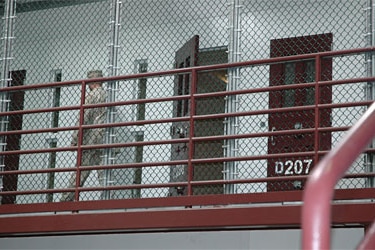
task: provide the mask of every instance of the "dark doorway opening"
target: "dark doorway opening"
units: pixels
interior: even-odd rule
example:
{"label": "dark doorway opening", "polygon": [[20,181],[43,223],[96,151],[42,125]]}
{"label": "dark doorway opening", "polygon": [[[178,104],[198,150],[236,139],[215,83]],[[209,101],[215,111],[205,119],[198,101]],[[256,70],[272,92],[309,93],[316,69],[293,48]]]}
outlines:
{"label": "dark doorway opening", "polygon": [[[9,104],[9,111],[14,111],[23,110],[24,106],[24,91],[15,91],[9,93],[8,97],[10,101]],[[19,164],[20,158],[19,154],[12,154],[4,156],[4,164],[5,166],[4,171],[13,171],[19,169]],[[17,191],[18,175],[13,174],[11,175],[3,175],[3,191]],[[11,151],[20,150],[21,134],[14,134],[6,137],[6,151]],[[10,115],[8,118],[8,131],[15,131],[22,130],[22,125],[23,115]],[[11,86],[23,86],[26,75],[26,70],[19,70],[17,71],[11,71],[10,74],[12,80],[11,82]],[[12,204],[16,203],[16,195],[4,195],[1,200],[2,204]]]}

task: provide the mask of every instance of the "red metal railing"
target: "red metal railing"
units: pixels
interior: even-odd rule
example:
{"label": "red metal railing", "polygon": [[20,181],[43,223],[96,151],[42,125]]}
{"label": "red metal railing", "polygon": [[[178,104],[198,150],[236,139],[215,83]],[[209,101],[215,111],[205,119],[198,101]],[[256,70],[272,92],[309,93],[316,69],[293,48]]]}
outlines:
{"label": "red metal railing", "polygon": [[[331,204],[334,194],[334,188],[337,183],[344,175],[354,161],[372,140],[375,136],[375,104],[372,104],[364,115],[347,133],[340,143],[324,157],[309,176],[306,188],[304,194],[304,203],[302,215],[303,241],[303,248],[316,250],[321,249],[330,249],[331,209]],[[375,247],[375,233],[373,228],[368,233],[363,244],[359,249],[371,249]]]}
{"label": "red metal railing", "polygon": [[[13,151],[0,152],[3,155],[45,153],[52,152],[74,151],[78,149],[78,153],[86,149],[139,146],[185,142],[192,148],[194,142],[209,140],[232,139],[259,137],[265,137],[289,134],[300,134],[314,132],[316,138],[318,132],[329,131],[343,131],[348,127],[326,128],[320,128],[317,123],[315,128],[285,131],[274,131],[251,134],[229,135],[202,137],[192,137],[181,139],[142,142],[120,143],[108,145],[96,145],[92,146],[82,145],[78,147],[68,147],[62,148]],[[221,69],[231,67],[245,67],[299,60],[316,59],[317,71],[318,73],[321,58],[326,57],[360,53],[372,51],[371,48],[342,51],[324,52],[324,53],[301,55],[252,61],[237,63],[198,67],[140,74],[105,78],[105,81],[127,80],[167,75],[190,73],[195,76],[197,72]],[[136,100],[116,102],[108,104],[85,105],[54,108],[49,108],[38,110],[10,111],[5,115],[11,115],[70,110],[112,106],[177,100],[181,98],[188,98],[197,99],[215,96],[238,95],[299,88],[298,84],[292,85],[230,91],[201,94],[197,94],[192,91],[190,96],[168,97],[143,100]],[[372,101],[362,101],[354,103],[328,104],[318,104],[310,106],[294,107],[271,110],[261,110],[209,115],[195,115],[192,111],[189,117],[171,118],[145,121],[119,122],[115,126],[124,126],[141,125],[179,121],[188,121],[192,124],[197,120],[235,116],[245,116],[312,109],[318,111],[325,108],[335,108],[353,106],[368,106]],[[230,161],[237,161],[267,159],[282,155],[262,155],[256,156],[250,154],[234,158],[207,159],[194,159],[190,156],[188,160],[169,162],[157,162],[137,164],[128,164],[116,165],[116,168],[135,168],[141,166],[156,166],[180,164],[188,164],[191,168],[191,164]],[[289,180],[302,179],[306,177],[274,177],[225,181],[221,180],[209,181],[193,181],[190,176],[186,183],[170,183],[147,185],[138,185],[138,188],[165,187],[187,185],[189,190],[194,185],[204,185],[238,183],[249,183],[278,180]],[[110,123],[100,125],[81,125],[77,127],[43,128],[31,130],[0,132],[0,136],[32,133],[53,132],[77,129],[86,129],[112,126]],[[82,84],[82,101],[84,97],[84,88],[86,84],[98,80],[96,79],[89,80],[22,86],[5,88],[0,91],[12,91],[55,87]],[[310,83],[304,84],[304,87],[316,87],[328,85],[338,85],[350,83],[371,82],[374,78],[365,78],[349,79]],[[76,168],[66,168],[62,169],[49,169],[6,171],[3,175],[76,171]],[[282,156],[312,156],[316,159],[327,152],[315,148],[314,152],[294,153],[283,154]],[[133,189],[135,185],[118,187],[94,187],[88,188],[80,187],[75,191],[92,191],[97,190],[123,188]],[[64,190],[53,190],[10,191],[6,194],[40,193],[59,192]],[[83,166],[80,170],[87,170],[110,169],[114,167],[112,164],[107,166]],[[372,177],[371,173],[347,175],[353,177]],[[194,102],[191,102],[192,110],[194,110]],[[191,77],[194,83],[196,77]],[[80,160],[80,154],[78,154],[78,163]]]}
{"label": "red metal railing", "polygon": [[[263,213],[248,220],[238,219],[231,226],[277,226],[299,227],[300,213],[300,205],[290,206],[280,205],[285,213],[268,206],[269,203],[302,202],[302,191],[248,193],[234,194],[194,195],[193,189],[198,186],[263,183],[279,181],[306,180],[307,175],[293,176],[283,176],[248,178],[204,180],[193,180],[193,167],[197,164],[267,160],[280,157],[303,157],[308,156],[316,160],[329,152],[316,147],[310,151],[273,154],[263,154],[255,155],[250,151],[235,157],[203,158],[194,158],[191,153],[187,159],[170,161],[164,160],[136,163],[124,163],[112,165],[70,167],[47,169],[14,170],[2,172],[1,175],[28,175],[41,173],[78,172],[88,170],[113,169],[129,169],[170,166],[181,164],[187,165],[189,170],[186,181],[133,184],[110,186],[81,187],[67,188],[4,191],[2,195],[50,194],[70,191],[75,193],[76,203],[65,202],[1,205],[0,212],[4,217],[16,214],[40,213],[53,212],[106,210],[158,208],[169,209],[176,206],[181,208],[190,207],[261,204]],[[322,109],[329,109],[349,107],[368,107],[373,101],[364,101],[322,104],[317,102],[313,105],[273,109],[245,110],[240,112],[203,115],[196,114],[194,110],[196,101],[204,98],[263,93],[292,89],[315,87],[316,92],[322,86],[329,86],[375,82],[375,76],[325,81],[321,81],[316,76],[316,81],[311,83],[277,86],[206,93],[196,93],[194,87],[189,95],[160,97],[149,99],[118,101],[111,103],[88,105],[82,105],[6,112],[0,115],[22,115],[58,111],[81,110],[98,107],[121,106],[174,101],[184,99],[191,99],[190,115],[185,117],[163,117],[159,119],[136,121],[123,121],[112,124],[87,125],[53,128],[40,128],[18,131],[1,131],[0,136],[20,135],[98,128],[104,128],[112,126],[135,126],[168,123],[183,121],[190,123],[190,136],[184,138],[114,143],[109,145],[79,145],[75,147],[28,149],[0,152],[2,156],[18,154],[27,155],[39,153],[64,152],[77,152],[79,163],[82,150],[144,146],[165,145],[181,142],[186,144],[191,150],[195,143],[231,139],[248,139],[260,137],[267,138],[274,136],[304,134],[313,133],[317,142],[317,133],[346,131],[349,126],[320,127],[318,119],[315,120],[315,127],[296,130],[287,130],[237,134],[194,137],[194,122],[209,119],[218,119],[233,116],[245,116],[266,115],[289,111],[314,110],[317,116]],[[316,60],[316,71],[319,72],[322,58],[361,54],[375,52],[375,47],[310,54],[226,64],[177,69],[173,70],[103,78],[99,81],[124,81],[137,79],[170,76],[181,74],[191,74],[192,86],[196,83],[198,73],[238,67],[244,68],[262,66],[293,61]],[[178,187],[187,186],[187,195],[182,197],[163,197],[116,200],[79,201],[79,192],[88,191],[150,189]],[[21,91],[80,85],[82,89],[81,97],[84,101],[84,90],[87,83],[98,81],[97,78],[57,83],[50,83],[2,88],[0,91]],[[334,199],[342,200],[373,199],[373,188],[358,188],[335,191]],[[226,226],[219,219],[210,217],[210,211],[203,211],[204,217],[190,222],[192,227],[202,224],[213,227],[222,227]],[[173,225],[180,216],[177,212],[175,217],[165,218],[167,222],[159,222],[151,226],[145,222],[141,223],[133,221],[138,229],[163,228]],[[366,178],[375,177],[375,173],[362,172],[345,175],[345,178]],[[28,220],[23,220],[20,222],[29,233],[34,230]],[[81,230],[96,230],[95,225],[87,218],[88,228],[75,227]],[[347,221],[355,215],[350,213],[333,221]],[[361,206],[368,214],[374,204],[362,204]],[[280,217],[270,219],[268,214],[283,213]],[[147,212],[134,214],[134,216],[148,216]],[[12,233],[23,229],[13,226]],[[101,230],[111,230],[109,220],[107,227]],[[366,152],[375,153],[375,149],[366,149]],[[187,218],[193,218],[189,212],[185,211]],[[363,219],[359,223],[365,223],[370,215]],[[130,223],[123,228],[132,230]],[[45,230],[50,231],[59,230],[55,227]],[[341,204],[333,207],[342,210]],[[129,213],[128,221],[134,220]],[[7,229],[0,229],[0,233],[4,233]],[[188,221],[182,227],[188,227]],[[221,213],[220,218],[227,218]],[[229,209],[222,212],[233,212]],[[238,211],[238,215],[246,214]],[[330,200],[334,194],[329,194]],[[56,220],[63,219],[59,216]]]}

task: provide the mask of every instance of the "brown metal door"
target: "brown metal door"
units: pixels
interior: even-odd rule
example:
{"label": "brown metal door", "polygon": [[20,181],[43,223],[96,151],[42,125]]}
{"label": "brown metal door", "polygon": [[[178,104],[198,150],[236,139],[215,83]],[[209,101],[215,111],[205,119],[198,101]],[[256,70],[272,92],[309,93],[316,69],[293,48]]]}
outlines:
{"label": "brown metal door", "polygon": [[[175,58],[175,68],[182,68],[196,66],[198,62],[199,36],[196,35],[183,45],[180,49],[176,51]],[[174,96],[188,95],[190,94],[191,82],[191,74],[182,74],[175,77],[174,86]],[[188,148],[186,143],[174,143],[171,147],[171,160],[184,160],[188,159]],[[173,139],[180,138],[186,138],[189,134],[189,126],[188,122],[173,122],[171,129],[171,136]],[[173,110],[173,117],[181,117],[188,116],[190,111],[189,108],[190,103],[188,99],[178,100],[174,101]],[[170,181],[173,182],[187,181],[187,165],[177,165],[171,167],[170,174]],[[170,196],[183,195],[187,193],[187,189],[183,187],[177,188],[170,188]]]}
{"label": "brown metal door", "polygon": [[[9,98],[10,99],[9,110],[12,111],[23,110],[24,100],[24,91],[16,91],[10,93]],[[5,171],[11,171],[19,169],[19,155],[15,154],[13,155],[6,155],[4,159]],[[5,175],[3,181],[3,191],[16,191],[17,187],[18,175]],[[20,144],[21,134],[16,134],[7,136],[6,140],[7,144],[6,149],[7,151],[20,150]],[[26,73],[25,69],[18,71],[12,71],[11,73],[12,83],[11,81],[12,86],[18,86],[23,85],[25,79]],[[12,131],[17,130],[22,130],[22,115],[13,115],[9,117],[8,131]],[[3,204],[11,204],[15,203],[16,199],[16,195],[4,195],[1,202]]]}
{"label": "brown metal door", "polygon": [[[333,37],[331,33],[308,36],[271,40],[271,57],[279,57],[292,55],[313,53],[331,50],[332,42]],[[300,134],[294,134],[275,136],[270,137],[268,143],[268,154],[293,153],[299,152],[314,151],[315,147],[318,146],[318,150],[328,150],[331,146],[331,133],[319,133],[319,146],[314,144],[314,133],[302,133]],[[301,84],[315,81],[315,61],[313,60],[282,63],[270,66],[270,86],[294,84]],[[315,128],[315,114],[313,109],[308,110],[276,113],[269,114],[269,131],[293,130],[311,128]],[[281,176],[293,176],[308,175],[315,164],[313,157],[289,157],[287,158],[275,158],[268,160],[268,164],[267,173],[268,177]],[[313,105],[315,104],[315,88],[310,87],[271,92],[269,99],[269,108],[271,109]],[[303,189],[304,185],[303,181],[297,180],[295,181],[287,181],[267,182],[267,191],[282,191]],[[331,80],[332,76],[332,59],[323,59],[321,67],[321,80]],[[319,103],[331,103],[332,99],[332,90],[330,86],[324,86],[319,88]],[[327,127],[331,126],[331,109],[320,110],[319,117],[319,127]]]}

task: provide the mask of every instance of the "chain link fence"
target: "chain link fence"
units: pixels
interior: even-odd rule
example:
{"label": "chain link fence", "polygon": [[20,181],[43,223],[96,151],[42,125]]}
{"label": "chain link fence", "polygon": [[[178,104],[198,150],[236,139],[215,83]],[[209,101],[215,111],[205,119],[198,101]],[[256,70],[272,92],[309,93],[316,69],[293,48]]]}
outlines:
{"label": "chain link fence", "polygon": [[[224,69],[199,73],[196,90],[201,95],[230,90],[254,90],[248,93],[229,96],[221,95],[202,97],[196,103],[195,111],[197,115],[251,112],[234,118],[222,116],[195,120],[194,137],[219,136],[208,141],[196,141],[192,150],[186,140],[191,133],[188,120],[167,120],[186,117],[191,113],[189,99],[167,100],[159,98],[189,95],[192,76],[182,74],[147,77],[146,73],[193,66],[200,66],[347,49],[360,48],[373,45],[368,33],[373,24],[369,2],[365,0],[266,0],[127,0],[10,1],[6,0],[0,5],[4,11],[3,34],[3,86],[32,86],[21,91],[15,90],[2,95],[2,111],[14,112],[2,117],[2,131],[29,131],[2,137],[3,151],[24,150],[28,153],[2,155],[3,171],[21,171],[55,169],[54,173],[44,172],[3,175],[3,192],[38,190],[55,190],[68,188],[73,168],[83,162],[77,162],[78,150],[70,150],[73,130],[79,130],[80,106],[82,97],[89,94],[91,90],[76,83],[47,87],[50,82],[66,82],[88,78],[87,71],[102,70],[104,78],[119,75],[140,74],[133,79],[105,82],[102,86],[106,94],[105,124],[113,124],[102,129],[104,144],[129,143],[125,146],[110,148],[100,148],[101,165],[123,165],[101,173],[94,168],[83,185],[87,190],[80,193],[80,200],[162,197],[188,194],[188,189],[177,185],[158,187],[152,185],[187,181],[189,171],[185,162],[190,152],[198,162],[193,164],[194,172],[193,180],[202,183],[193,187],[192,194],[208,194],[282,191],[303,189],[304,179],[266,182],[265,178],[284,176],[303,176],[316,161],[310,156],[296,157],[288,156],[269,159],[265,155],[315,151],[327,151],[337,143],[345,131],[338,129],[320,134],[317,147],[312,131],[272,136],[266,135],[235,139],[222,139],[222,135],[250,134],[314,128],[315,115],[311,110],[271,113],[264,110],[314,105],[316,98],[314,86],[278,90],[277,85],[306,84],[317,80],[315,60],[311,60],[259,65],[230,70]],[[344,56],[323,58],[320,77],[323,81],[351,79],[372,75],[371,57],[363,53]],[[373,99],[371,83],[349,83],[323,86],[319,93],[319,104],[334,104],[358,102]],[[344,105],[322,109],[319,127],[350,127],[364,113],[365,105],[348,107]],[[31,203],[60,201],[63,192],[41,192],[35,194],[3,196],[2,203]],[[372,154],[364,154],[353,165],[351,173],[373,172]],[[338,188],[364,188],[372,182],[365,178],[347,178],[338,183]],[[205,162],[198,159],[218,159],[224,157],[254,156],[249,160],[222,162]],[[227,180],[260,179],[250,183],[222,185],[213,182]],[[111,190],[109,195],[98,188],[103,185],[128,187]],[[11,38],[5,36],[10,27],[14,34]],[[13,4],[14,12],[9,14],[6,9]],[[6,20],[14,22],[14,26],[7,26]],[[164,141],[172,139],[181,140],[172,143]],[[112,102],[124,102],[116,105],[107,105]],[[83,149],[82,154],[88,153],[91,149]],[[32,152],[48,148],[47,152]],[[10,38],[12,47],[6,46]],[[12,80],[7,80],[7,70]],[[277,90],[265,90],[271,86]]]}

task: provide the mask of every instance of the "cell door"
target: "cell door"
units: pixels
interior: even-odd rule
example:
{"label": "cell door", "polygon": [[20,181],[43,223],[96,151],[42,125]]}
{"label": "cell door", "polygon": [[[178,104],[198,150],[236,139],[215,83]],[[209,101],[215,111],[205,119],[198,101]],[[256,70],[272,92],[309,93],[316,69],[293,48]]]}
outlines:
{"label": "cell door", "polygon": [[[199,40],[199,36],[196,35],[184,44],[180,49],[176,51],[175,58],[175,68],[182,68],[196,66],[198,62]],[[189,95],[191,86],[191,78],[190,74],[182,74],[175,77],[174,86],[174,96]],[[183,122],[173,122],[171,128],[171,136],[173,139],[180,138],[185,138],[189,136],[189,124],[187,120]],[[188,159],[188,150],[187,143],[174,143],[171,147],[171,160],[184,160]],[[177,165],[175,166],[171,166],[170,175],[170,181],[173,182],[187,181],[187,165]],[[188,116],[190,103],[188,99],[183,99],[174,101],[173,108],[173,117],[181,117]],[[186,194],[187,192],[186,188],[182,187],[171,188],[169,193],[171,196],[182,195]]]}
{"label": "cell door", "polygon": [[[225,91],[227,86],[227,69],[204,72],[199,72],[197,76],[197,94],[209,93]],[[194,137],[218,136],[223,135],[224,129],[224,118],[217,118],[213,119],[201,119],[195,120],[194,127]],[[223,163],[218,162],[212,163],[195,163],[193,181],[223,180]],[[194,159],[213,158],[218,158],[223,157],[223,140],[211,140],[209,141],[196,141],[194,144]],[[221,96],[216,97],[202,98],[196,98],[195,115],[201,115],[219,114],[225,112],[225,98]],[[227,63],[228,59],[227,46],[219,46],[221,47],[201,48],[199,51],[199,66]],[[193,195],[223,194],[223,185],[204,185],[202,186],[193,186]]]}
{"label": "cell door", "polygon": [[[331,133],[319,133],[319,141],[318,145],[314,145],[314,133],[297,133],[270,137],[268,143],[268,154],[296,153],[301,152],[313,152],[318,146],[318,150],[328,150],[331,146]],[[331,50],[333,37],[331,33],[317,35],[271,40],[271,57],[280,57],[292,55],[313,53],[327,51]],[[270,92],[269,101],[269,108],[272,109],[314,105],[316,101],[320,104],[331,103],[332,99],[332,91],[331,86],[323,86],[319,88],[319,100],[315,100],[315,89],[314,87],[283,90]],[[315,60],[307,60],[282,63],[270,66],[270,86],[286,85],[293,84],[303,84],[315,81]],[[315,116],[314,109],[309,109],[305,110],[288,112],[276,112],[269,115],[269,131],[295,130],[315,127]],[[301,157],[295,156],[286,158],[275,158],[268,160],[267,177],[283,176],[294,176],[307,175],[316,163],[312,156]],[[303,189],[305,181],[297,180],[295,181],[285,181],[267,182],[267,191],[282,191]],[[322,61],[321,70],[321,80],[331,80],[332,76],[332,59],[328,58]],[[319,111],[319,127],[327,127],[331,126],[331,109],[327,109]]]}
{"label": "cell door", "polygon": [[[24,104],[24,93],[25,92],[21,91],[10,92],[9,97],[10,101],[9,106],[9,111],[23,110]],[[17,189],[18,175],[5,175],[3,178],[3,191],[16,191]],[[11,171],[19,169],[19,155],[6,155],[4,159],[5,171]],[[6,137],[7,142],[6,151],[20,150],[20,146],[21,134],[16,134],[14,135],[10,135]],[[23,85],[25,78],[26,74],[26,70],[21,70],[19,71],[12,71],[11,73],[12,83],[11,81],[12,86],[19,86]],[[8,131],[16,130],[22,130],[22,115],[13,115],[9,117]],[[1,200],[2,204],[11,204],[15,203],[16,199],[16,195],[4,195]]]}

